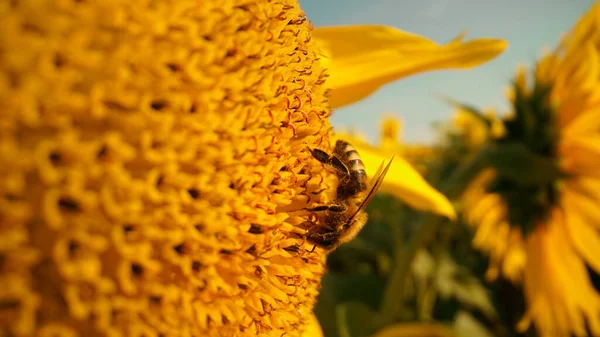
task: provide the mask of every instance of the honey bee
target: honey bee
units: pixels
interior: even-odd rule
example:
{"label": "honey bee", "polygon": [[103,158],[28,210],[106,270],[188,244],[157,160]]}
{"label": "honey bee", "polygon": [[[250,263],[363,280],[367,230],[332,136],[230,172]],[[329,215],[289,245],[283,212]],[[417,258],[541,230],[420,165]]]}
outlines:
{"label": "honey bee", "polygon": [[379,188],[392,162],[393,156],[386,166],[382,163],[378,170],[369,183],[364,165],[356,149],[346,141],[338,140],[331,155],[319,149],[308,149],[314,157],[320,162],[334,169],[339,182],[337,187],[335,200],[327,205],[322,205],[305,209],[309,211],[319,212],[317,222],[308,221],[310,226],[306,235],[306,240],[315,245],[325,249],[329,252],[335,250],[338,246],[351,240],[357,235],[367,222],[367,215],[364,210]]}

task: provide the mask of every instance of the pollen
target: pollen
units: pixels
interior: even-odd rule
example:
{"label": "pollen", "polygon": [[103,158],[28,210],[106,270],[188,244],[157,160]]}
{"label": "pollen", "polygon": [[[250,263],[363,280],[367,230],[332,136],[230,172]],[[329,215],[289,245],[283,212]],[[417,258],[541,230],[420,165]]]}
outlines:
{"label": "pollen", "polygon": [[325,69],[321,67],[311,38],[311,27],[296,1],[156,1],[148,2],[106,1],[25,1],[0,4],[0,231],[0,330],[13,336],[267,336],[299,336],[311,314],[324,269],[324,255],[303,240],[304,229],[299,227],[309,216],[299,210],[308,203],[327,203],[331,177],[312,157],[307,147],[329,149],[329,107],[325,93]]}

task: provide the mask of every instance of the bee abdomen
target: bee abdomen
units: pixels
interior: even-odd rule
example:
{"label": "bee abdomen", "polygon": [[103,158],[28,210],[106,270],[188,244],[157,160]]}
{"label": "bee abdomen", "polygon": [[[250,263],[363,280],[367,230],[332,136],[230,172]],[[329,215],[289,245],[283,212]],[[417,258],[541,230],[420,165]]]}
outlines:
{"label": "bee abdomen", "polygon": [[341,157],[340,160],[347,165],[350,175],[350,180],[343,185],[338,187],[338,195],[340,192],[344,195],[349,196],[354,195],[366,189],[367,187],[367,176],[364,165],[357,150],[352,145],[347,142],[342,140],[337,140],[335,152]]}
{"label": "bee abdomen", "polygon": [[350,170],[350,173],[351,179],[355,181],[355,183],[350,185],[355,188],[354,189],[354,193],[357,193],[366,190],[368,186],[367,185],[367,176],[366,172],[363,167],[363,169],[355,170]]}
{"label": "bee abdomen", "polygon": [[347,148],[351,148],[344,155],[343,161],[348,163],[350,174],[356,178],[360,180],[365,180],[367,176],[366,174],[365,167],[357,151],[349,144],[348,144]]}
{"label": "bee abdomen", "polygon": [[364,171],[365,169],[364,165],[356,150],[351,151],[346,154],[346,159],[349,164],[349,170],[352,171]]}
{"label": "bee abdomen", "polygon": [[344,141],[340,141],[340,144],[337,146],[343,146],[343,152],[342,150],[343,156],[342,161],[349,163],[348,169],[351,171],[365,171],[364,165],[356,149],[350,144]]}

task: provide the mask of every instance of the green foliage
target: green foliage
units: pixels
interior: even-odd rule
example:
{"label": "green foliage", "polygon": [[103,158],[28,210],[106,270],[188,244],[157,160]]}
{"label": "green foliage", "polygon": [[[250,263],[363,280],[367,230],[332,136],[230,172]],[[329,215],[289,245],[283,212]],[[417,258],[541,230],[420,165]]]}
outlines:
{"label": "green foliage", "polygon": [[556,149],[556,143],[558,139],[558,131],[556,127],[556,122],[555,109],[551,106],[548,97],[550,93],[550,87],[541,85],[537,83],[531,93],[525,92],[515,85],[515,100],[514,105],[515,117],[504,122],[508,133],[507,142],[517,141],[521,143],[533,152],[543,156],[554,156]]}
{"label": "green foliage", "polygon": [[375,331],[373,323],[375,320],[376,313],[364,303],[357,301],[346,302],[337,306],[336,315],[340,337],[358,337],[367,336]]}
{"label": "green foliage", "polygon": [[[507,299],[494,293],[499,289],[496,284],[486,283],[483,279],[488,260],[471,247],[472,233],[463,225],[449,223],[438,219],[439,226],[428,241],[419,249],[410,265],[409,272],[403,276],[406,280],[402,297],[393,299],[401,305],[394,322],[436,321],[445,323],[457,332],[484,331],[490,336],[515,336],[510,328],[506,326],[505,319],[514,325],[515,313],[523,310],[516,307],[506,307]],[[407,222],[401,221],[417,215],[392,198],[378,195],[369,207],[372,219],[355,240],[342,246],[331,254],[328,260],[329,273],[324,277],[320,296],[315,310],[326,337],[368,337],[378,329],[393,322],[382,323],[382,312],[386,290],[395,286],[390,283],[397,262],[396,251],[402,252],[397,256],[403,256],[420,228],[420,222]],[[402,239],[401,244],[395,246],[393,240]],[[512,294],[511,299],[521,295]]]}
{"label": "green foliage", "polygon": [[539,155],[531,151],[525,146],[518,142],[502,142],[504,143],[490,145],[482,149],[480,153],[482,164],[494,168],[500,176],[515,182],[521,186],[537,186],[551,183],[563,175],[556,164],[554,158]]}

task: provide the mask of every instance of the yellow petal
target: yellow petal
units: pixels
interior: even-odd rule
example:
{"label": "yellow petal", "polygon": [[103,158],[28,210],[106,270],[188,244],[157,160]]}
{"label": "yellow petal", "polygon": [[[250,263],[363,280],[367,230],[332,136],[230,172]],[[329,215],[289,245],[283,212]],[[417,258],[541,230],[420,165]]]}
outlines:
{"label": "yellow petal", "polygon": [[462,43],[462,35],[445,45],[440,45],[424,37],[387,26],[366,25],[364,26],[346,26],[317,28],[312,33],[322,49],[322,60],[329,71],[330,76],[327,80],[328,87],[332,89],[331,104],[333,108],[344,106],[366,97],[385,84],[413,74],[437,69],[464,68],[471,68],[486,62],[496,57],[506,48],[507,44],[504,40],[494,39],[478,39]]}
{"label": "yellow petal", "polygon": [[527,259],[527,255],[524,246],[521,230],[513,229],[510,234],[508,242],[509,249],[507,252],[502,265],[502,272],[504,276],[515,283],[519,283],[522,279],[522,275]]}
{"label": "yellow petal", "polygon": [[503,218],[505,217],[505,213],[503,209],[499,207],[495,207],[493,208],[489,208],[487,212],[483,216],[480,220],[480,224],[476,233],[473,239],[473,246],[483,248],[486,250],[491,250],[491,246],[498,244],[500,240],[496,241],[496,237],[498,236],[498,230],[502,223]]}
{"label": "yellow petal", "polygon": [[497,209],[505,212],[501,197],[497,194],[487,194],[479,196],[480,200],[475,200],[475,203],[468,212],[467,217],[467,221],[470,223],[476,223],[481,222],[484,216],[490,212]]}
{"label": "yellow petal", "polygon": [[600,201],[600,180],[587,177],[578,177],[567,182],[565,185],[564,191],[561,197],[566,201],[572,199],[571,206],[577,209],[580,215],[585,218],[587,222],[595,226],[600,231],[600,210],[597,206]]}
{"label": "yellow petal", "polygon": [[559,150],[563,158],[562,166],[565,171],[570,173],[592,177],[600,178],[600,173],[598,169],[600,166],[600,136],[593,134],[595,135],[583,135],[565,140],[560,144]]}
{"label": "yellow petal", "polygon": [[596,133],[600,128],[600,117],[599,119],[600,111],[597,109],[590,109],[585,112],[580,114],[565,127],[563,133],[563,138],[566,139],[575,138],[579,137],[583,135],[587,135]]}
{"label": "yellow petal", "polygon": [[[399,199],[415,209],[426,211],[445,216],[453,220],[456,219],[456,214],[453,206],[449,200],[442,194],[427,183],[423,177],[407,161],[397,155],[393,161],[389,170],[381,186],[380,191],[385,192]],[[388,162],[394,153],[386,153],[362,142],[354,142],[353,145],[359,153],[366,168],[368,176],[371,177],[375,174],[382,162]]]}
{"label": "yellow petal", "polygon": [[573,246],[578,252],[581,257],[587,262],[587,264],[597,272],[600,272],[600,236],[593,224],[590,224],[578,211],[574,205],[570,203],[571,199],[564,198],[563,202],[566,221],[565,224],[568,236]]}
{"label": "yellow petal", "polygon": [[527,77],[527,66],[524,64],[518,64],[515,79],[515,85],[518,91],[526,93],[530,91],[528,90]]}

